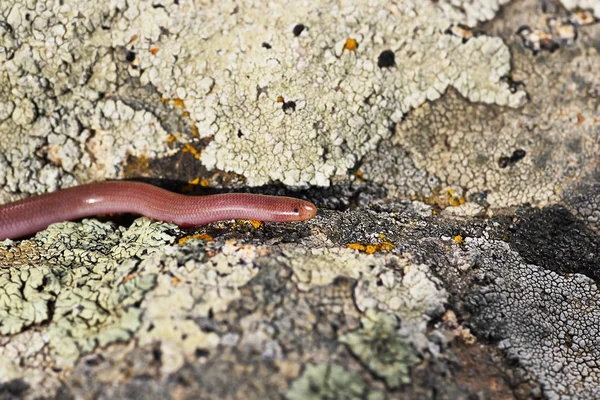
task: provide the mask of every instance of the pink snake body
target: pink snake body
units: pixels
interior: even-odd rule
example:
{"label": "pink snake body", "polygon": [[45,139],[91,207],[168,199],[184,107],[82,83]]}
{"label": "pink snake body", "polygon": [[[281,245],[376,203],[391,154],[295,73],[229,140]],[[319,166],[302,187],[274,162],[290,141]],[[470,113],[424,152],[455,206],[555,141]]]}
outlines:
{"label": "pink snake body", "polygon": [[122,213],[131,213],[143,215],[157,220],[174,223],[181,227],[191,227],[221,220],[240,219],[248,219],[272,222],[288,222],[308,220],[316,215],[316,208],[312,203],[298,199],[286,197],[236,193],[201,196],[187,196],[175,193],[141,182],[116,181],[87,184],[25,199],[0,206],[0,241],[8,238],[14,239],[33,234],[48,227],[52,223],[77,219],[101,214]]}

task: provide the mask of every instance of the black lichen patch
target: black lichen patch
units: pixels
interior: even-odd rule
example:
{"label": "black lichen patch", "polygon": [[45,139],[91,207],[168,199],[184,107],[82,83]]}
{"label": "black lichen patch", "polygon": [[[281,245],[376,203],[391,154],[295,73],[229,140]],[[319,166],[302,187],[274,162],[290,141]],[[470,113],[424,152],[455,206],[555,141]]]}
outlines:
{"label": "black lichen patch", "polygon": [[30,387],[24,380],[20,379],[14,379],[0,385],[0,399],[11,399],[24,398],[24,396]]}
{"label": "black lichen patch", "polygon": [[284,103],[283,102],[282,108],[285,113],[289,114],[295,111],[296,109],[296,103],[293,101],[289,101]]}
{"label": "black lichen patch", "polygon": [[298,36],[307,28],[305,25],[301,24],[296,24],[298,25],[294,26],[293,31],[294,36]]}
{"label": "black lichen patch", "polygon": [[501,168],[505,168],[512,165],[521,160],[526,156],[526,151],[522,149],[516,149],[510,157],[504,156],[499,158],[498,163],[499,167]]}
{"label": "black lichen patch", "polygon": [[378,58],[378,63],[377,63],[379,68],[388,68],[392,67],[396,65],[394,52],[390,50],[386,50],[382,52],[381,52]]}
{"label": "black lichen patch", "polygon": [[542,209],[527,208],[516,213],[517,222],[513,225],[513,231],[509,238],[509,243],[524,259],[528,263],[537,265],[560,274],[579,273],[587,276],[600,283],[600,237],[583,222],[573,216],[566,208],[559,206],[553,206]]}
{"label": "black lichen patch", "polygon": [[265,42],[263,42],[262,45],[262,47],[267,49],[271,49],[272,47],[269,43]]}

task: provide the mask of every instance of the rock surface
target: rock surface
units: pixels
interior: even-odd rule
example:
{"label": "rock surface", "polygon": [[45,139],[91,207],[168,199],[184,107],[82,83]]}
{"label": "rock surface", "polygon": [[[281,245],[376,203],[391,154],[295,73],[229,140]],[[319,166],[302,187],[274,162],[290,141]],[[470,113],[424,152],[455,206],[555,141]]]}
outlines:
{"label": "rock surface", "polygon": [[143,179],[182,193],[234,190],[298,196],[315,202],[320,208],[314,220],[293,224],[222,222],[188,230],[143,218],[106,218],[58,223],[29,239],[0,243],[0,398],[268,398],[309,399],[516,398],[583,399],[600,397],[600,268],[600,8],[591,0],[538,1],[534,0],[275,2],[110,1],[19,1],[0,3],[0,203],[103,178]]}

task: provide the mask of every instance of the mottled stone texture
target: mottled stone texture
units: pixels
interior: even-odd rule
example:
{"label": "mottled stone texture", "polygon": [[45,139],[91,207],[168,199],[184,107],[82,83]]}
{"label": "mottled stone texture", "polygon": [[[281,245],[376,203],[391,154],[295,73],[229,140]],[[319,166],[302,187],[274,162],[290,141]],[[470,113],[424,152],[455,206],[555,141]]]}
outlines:
{"label": "mottled stone texture", "polygon": [[600,6],[593,0],[528,0],[272,1],[54,1],[0,1],[0,202],[100,179],[140,177],[174,191],[205,193],[235,189],[259,193],[294,195],[316,202],[320,210],[313,220],[295,224],[258,224],[233,220],[187,230],[145,218],[112,216],[56,224],[28,239],[0,243],[0,399],[40,398],[365,399],[600,399],[600,127]]}

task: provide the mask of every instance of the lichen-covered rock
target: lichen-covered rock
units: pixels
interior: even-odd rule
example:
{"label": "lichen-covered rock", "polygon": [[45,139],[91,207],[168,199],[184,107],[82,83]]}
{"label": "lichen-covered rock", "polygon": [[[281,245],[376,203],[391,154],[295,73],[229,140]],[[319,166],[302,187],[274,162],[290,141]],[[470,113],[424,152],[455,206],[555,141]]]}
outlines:
{"label": "lichen-covered rock", "polygon": [[340,341],[347,344],[352,352],[376,375],[382,377],[390,389],[396,389],[402,384],[410,383],[409,371],[411,366],[418,363],[419,359],[409,341],[401,338],[397,334],[398,322],[393,315],[379,314],[371,311],[366,313],[366,317],[361,320],[363,326],[360,331],[352,332],[340,337]]}
{"label": "lichen-covered rock", "polygon": [[[440,97],[450,85],[473,101],[513,106],[523,103],[525,91],[514,91],[501,79],[510,72],[510,52],[498,37],[479,36],[466,41],[444,31],[457,23],[472,26],[493,17],[504,0],[466,2],[463,13],[450,2],[431,4],[410,0],[388,8],[385,1],[351,4],[305,2],[290,8],[288,2],[221,2],[202,7],[167,2],[159,8],[145,2],[115,2],[106,8],[98,3],[40,2],[34,7],[21,0],[0,11],[8,23],[1,48],[6,67],[0,75],[5,93],[0,113],[0,150],[7,155],[8,168],[0,170],[7,178],[7,190],[31,193],[72,185],[75,181],[121,177],[126,156],[153,157],[169,155],[164,119],[153,110],[159,99],[176,99],[194,122],[201,137],[214,137],[200,159],[205,166],[242,174],[251,186],[278,180],[289,185],[328,185],[331,177],[352,167],[383,138],[390,137],[392,125],[412,109]],[[149,84],[156,90],[139,99],[130,99],[122,88]]]}
{"label": "lichen-covered rock", "polygon": [[140,325],[140,310],[137,305],[147,291],[155,286],[156,275],[144,272],[144,264],[134,258],[159,250],[157,246],[172,242],[173,238],[167,231],[168,225],[152,224],[147,220],[141,219],[128,230],[115,228],[111,224],[88,220],[82,224],[68,223],[56,224],[36,236],[33,240],[6,246],[0,245],[0,260],[4,266],[0,271],[0,333],[6,335],[20,332],[35,325],[48,324],[47,335],[50,353],[58,365],[71,366],[81,355],[112,342],[128,340]]}
{"label": "lichen-covered rock", "polygon": [[[474,0],[334,2],[242,1],[203,2],[118,0],[112,2],[15,0],[0,3],[0,203],[85,181],[127,176],[163,178],[161,185],[186,191],[181,182],[210,186],[239,187],[279,181],[291,186],[320,185],[292,193],[320,205],[316,219],[298,224],[215,223],[189,231],[141,218],[121,226],[92,219],[54,225],[30,239],[0,243],[0,397],[131,398],[425,398],[600,398],[597,333],[600,208],[597,154],[600,149],[597,7],[590,1]],[[245,190],[274,194],[291,194],[282,184]]]}
{"label": "lichen-covered rock", "polygon": [[295,400],[333,398],[378,400],[385,398],[383,394],[377,391],[369,390],[357,372],[349,371],[338,365],[330,365],[322,364],[320,365],[307,365],[305,370],[300,378],[294,382],[285,396],[288,400]]}
{"label": "lichen-covered rock", "polygon": [[471,323],[475,330],[476,335],[498,341],[498,346],[506,352],[508,358],[517,362],[538,380],[547,399],[570,398],[597,398],[600,394],[597,360],[600,354],[600,347],[598,342],[600,313],[599,292],[596,283],[589,278],[578,273],[564,276],[535,265],[527,264],[513,251],[506,244],[482,239],[466,240],[466,250],[476,257],[479,270],[477,277],[481,287],[471,296],[470,301],[475,313]]}

